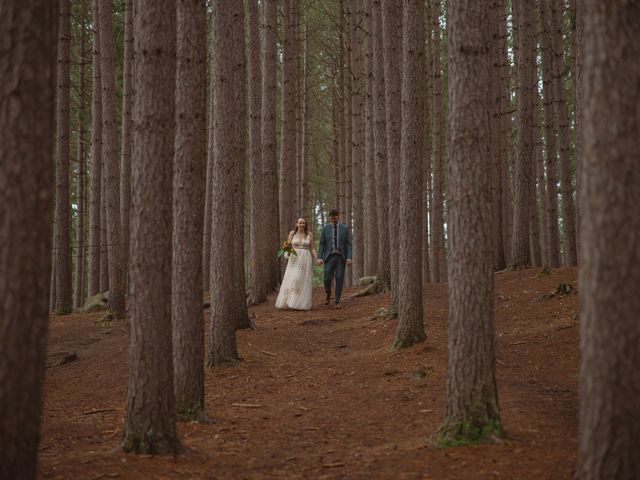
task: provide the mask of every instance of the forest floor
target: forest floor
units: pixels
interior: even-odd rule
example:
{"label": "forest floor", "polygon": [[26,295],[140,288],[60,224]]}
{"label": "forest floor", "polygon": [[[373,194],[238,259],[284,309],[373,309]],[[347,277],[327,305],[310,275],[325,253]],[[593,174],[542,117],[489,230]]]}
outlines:
{"label": "forest floor", "polygon": [[[271,296],[267,303],[251,308],[258,329],[238,332],[239,349],[244,361],[235,368],[206,369],[206,412],[216,424],[182,423],[177,427],[186,452],[174,458],[127,455],[119,452],[127,392],[127,324],[123,321],[99,325],[100,313],[51,317],[39,471],[40,478],[97,479],[171,479],[176,478],[235,479],[571,479],[576,453],[578,348],[576,269],[559,269],[546,276],[534,270],[496,274],[497,381],[506,440],[497,444],[435,449],[428,442],[443,420],[447,363],[447,284],[425,286],[425,321],[428,338],[424,343],[402,351],[390,352],[396,321],[372,318],[375,311],[389,301],[385,295],[345,300],[340,311],[323,305],[323,291],[314,291],[314,308],[307,312],[275,310]],[[572,294],[544,298],[562,283],[572,284]],[[61,365],[63,357],[76,353],[77,359]],[[209,318],[205,310],[205,330]]]}

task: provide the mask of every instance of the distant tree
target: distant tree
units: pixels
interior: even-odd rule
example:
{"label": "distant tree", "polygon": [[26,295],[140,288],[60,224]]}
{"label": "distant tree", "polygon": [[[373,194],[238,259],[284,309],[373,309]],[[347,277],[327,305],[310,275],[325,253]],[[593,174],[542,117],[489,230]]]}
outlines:
{"label": "distant tree", "polygon": [[523,0],[514,0],[512,6],[514,10],[519,9],[514,16],[517,20],[518,53],[517,62],[517,149],[514,182],[514,218],[510,265],[511,269],[520,269],[530,267],[532,262],[530,248],[530,211],[532,207],[531,186],[533,179],[533,127],[532,120],[534,76],[535,69],[534,58],[535,47],[534,40],[535,31],[534,26],[534,18],[531,2]]}
{"label": "distant tree", "polygon": [[186,0],[177,3],[176,14],[177,35],[176,46],[176,131],[173,188],[173,228],[172,295],[171,300],[173,333],[174,385],[177,412],[181,419],[193,419],[202,418],[204,406],[204,337],[202,323],[203,292],[202,277],[203,235],[206,156],[206,18],[205,4],[198,0]]}
{"label": "distant tree", "polygon": [[371,0],[373,59],[372,81],[374,145],[377,211],[378,223],[378,267],[377,276],[384,290],[391,289],[390,252],[390,227],[389,217],[390,211],[388,202],[389,196],[387,157],[386,122],[384,67],[382,8],[381,0]]}
{"label": "distant tree", "polygon": [[422,244],[422,164],[425,154],[425,99],[420,81],[426,74],[425,49],[425,20],[423,0],[404,0],[403,4],[402,83],[401,87],[402,109],[401,150],[401,165],[400,223],[404,228],[398,229],[399,251],[399,277],[396,297],[398,312],[398,323],[394,348],[408,347],[425,339],[423,316],[421,242]]}
{"label": "distant tree", "polygon": [[106,193],[105,199],[107,235],[109,279],[109,311],[116,318],[123,316],[125,312],[125,287],[123,261],[122,228],[120,213],[120,169],[117,142],[115,69],[115,51],[112,24],[111,0],[100,0],[100,12],[99,17],[102,84],[103,126],[103,166],[106,177],[104,178]]}
{"label": "distant tree", "polygon": [[77,187],[77,206],[75,271],[74,308],[80,308],[84,302],[85,286],[85,262],[86,258],[85,251],[85,225],[86,193],[86,165],[85,142],[85,121],[86,71],[86,28],[87,6],[86,0],[81,0],[80,31],[80,46],[78,66],[79,84],[78,88],[79,106],[77,112],[77,160],[78,164]]}
{"label": "distant tree", "polygon": [[441,0],[432,0],[432,10],[431,14],[433,41],[433,63],[432,67],[433,77],[433,90],[432,141],[433,173],[433,189],[432,193],[433,199],[431,210],[431,252],[432,257],[431,268],[432,280],[437,283],[443,281],[445,276],[444,259],[445,253],[444,249],[443,214],[443,172],[442,145],[443,141],[441,123],[441,63],[440,22]]}
{"label": "distant tree", "polygon": [[90,297],[100,292],[101,264],[101,250],[100,246],[101,238],[101,203],[102,175],[102,99],[101,94],[102,90],[101,81],[99,28],[97,28],[99,20],[99,0],[92,0],[93,41],[92,60],[92,113],[91,136],[90,188],[89,234],[88,257],[88,296]]}
{"label": "distant tree", "polygon": [[59,21],[57,91],[57,152],[56,185],[57,199],[55,205],[55,217],[56,227],[55,250],[56,292],[55,313],[61,315],[70,313],[72,309],[72,293],[70,225],[71,218],[70,209],[70,187],[69,183],[70,169],[70,47],[71,9],[70,0],[61,0],[59,4]]}
{"label": "distant tree", "polygon": [[171,454],[178,452],[179,446],[175,425],[174,371],[172,357],[171,291],[172,247],[172,174],[174,154],[175,112],[174,98],[176,45],[176,25],[175,2],[168,0],[137,0],[134,21],[135,101],[133,111],[133,140],[132,173],[133,186],[132,209],[129,365],[127,408],[122,449],[126,452],[149,454]]}
{"label": "distant tree", "polygon": [[125,0],[124,24],[123,82],[122,99],[121,170],[120,191],[120,200],[122,231],[122,255],[123,275],[125,286],[128,282],[130,239],[131,186],[131,161],[132,139],[133,73],[133,0]]}
{"label": "distant tree", "polygon": [[[389,204],[399,206],[401,202],[400,198],[401,188],[401,149],[402,109],[403,105],[401,92],[402,88],[403,34],[403,7],[402,0],[382,0],[382,9],[383,37],[386,127],[387,161],[389,192]],[[397,239],[400,234],[401,224],[400,216],[398,212],[387,217],[387,227],[384,233],[393,239],[389,244],[389,249],[391,277],[391,287],[395,297],[397,293],[399,272],[399,243]],[[396,301],[393,306],[397,308]]]}
{"label": "distant tree", "polygon": [[[244,231],[238,218],[243,216],[244,194],[244,175],[246,120],[244,32],[244,3],[233,0],[218,0],[214,5],[212,22],[213,34],[212,80],[213,84],[213,181],[211,275],[211,321],[207,366],[231,364],[237,362],[238,356],[235,330],[246,315],[244,291],[244,270],[239,277],[233,270],[243,266],[243,256],[238,260],[238,253],[233,244],[243,245]],[[242,291],[242,298],[236,293]]]}
{"label": "distant tree", "polygon": [[265,190],[265,204],[272,217],[265,223],[264,240],[265,256],[266,262],[263,266],[268,273],[267,290],[273,290],[279,280],[279,264],[272,250],[280,243],[279,221],[278,174],[278,168],[276,142],[276,102],[277,84],[276,80],[277,60],[277,0],[262,0],[262,75],[261,134],[263,185]]}
{"label": "distant tree", "polygon": [[639,2],[583,0],[584,42],[582,139],[583,143],[581,205],[580,332],[581,348],[579,427],[576,478],[583,480],[618,478],[623,479],[640,478],[640,459],[637,454],[640,425],[636,418],[640,405],[640,381],[638,340],[640,336],[640,298],[637,287],[640,283],[640,253],[638,240],[640,233],[640,217],[636,210],[640,200],[640,122],[638,115],[640,100],[640,8]]}
{"label": "distant tree", "polygon": [[449,270],[448,371],[445,420],[440,432],[442,444],[459,441],[478,441],[487,436],[502,433],[495,376],[493,258],[492,254],[491,189],[491,158],[490,105],[491,97],[490,24],[476,21],[488,10],[491,0],[449,0],[447,21],[448,43],[449,114],[448,126],[451,137],[450,143],[447,176],[449,207]]}
{"label": "distant tree", "polygon": [[0,69],[2,80],[0,87],[0,179],[1,190],[0,213],[0,302],[0,436],[0,479],[35,479],[38,471],[37,458],[40,430],[47,335],[51,257],[52,220],[54,195],[54,159],[56,79],[56,60],[58,21],[58,1],[10,0],[2,2],[0,18]]}

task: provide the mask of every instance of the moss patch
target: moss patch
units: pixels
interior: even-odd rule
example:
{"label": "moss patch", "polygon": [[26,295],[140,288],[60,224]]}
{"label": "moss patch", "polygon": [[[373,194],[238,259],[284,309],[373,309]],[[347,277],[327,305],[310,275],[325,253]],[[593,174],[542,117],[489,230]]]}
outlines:
{"label": "moss patch", "polygon": [[483,443],[496,443],[497,440],[504,437],[504,433],[500,421],[492,421],[480,422],[466,419],[458,422],[443,425],[437,434],[434,442],[435,446],[442,447],[451,447],[480,444]]}

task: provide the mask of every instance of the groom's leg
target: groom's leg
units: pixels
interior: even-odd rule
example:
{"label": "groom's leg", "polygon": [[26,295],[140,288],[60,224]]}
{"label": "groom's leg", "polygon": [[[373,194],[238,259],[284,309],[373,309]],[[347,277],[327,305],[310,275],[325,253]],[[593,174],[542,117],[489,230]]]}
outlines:
{"label": "groom's leg", "polygon": [[324,288],[328,299],[331,295],[332,282],[336,266],[335,261],[335,256],[332,255],[328,257],[324,265]]}
{"label": "groom's leg", "polygon": [[340,257],[338,260],[336,267],[336,271],[335,275],[336,279],[336,291],[335,302],[337,305],[340,301],[344,281],[345,267],[345,261]]}

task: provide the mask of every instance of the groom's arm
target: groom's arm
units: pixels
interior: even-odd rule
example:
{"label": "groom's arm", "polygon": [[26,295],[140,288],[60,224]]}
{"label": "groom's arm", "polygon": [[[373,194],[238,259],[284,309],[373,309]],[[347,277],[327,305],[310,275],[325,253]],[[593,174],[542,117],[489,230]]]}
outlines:
{"label": "groom's arm", "polygon": [[326,241],[325,236],[325,229],[323,228],[319,242],[318,251],[317,255],[319,260],[323,260],[324,258],[325,244]]}
{"label": "groom's arm", "polygon": [[350,230],[347,226],[346,239],[346,257],[348,260],[352,260],[352,250],[351,235]]}

